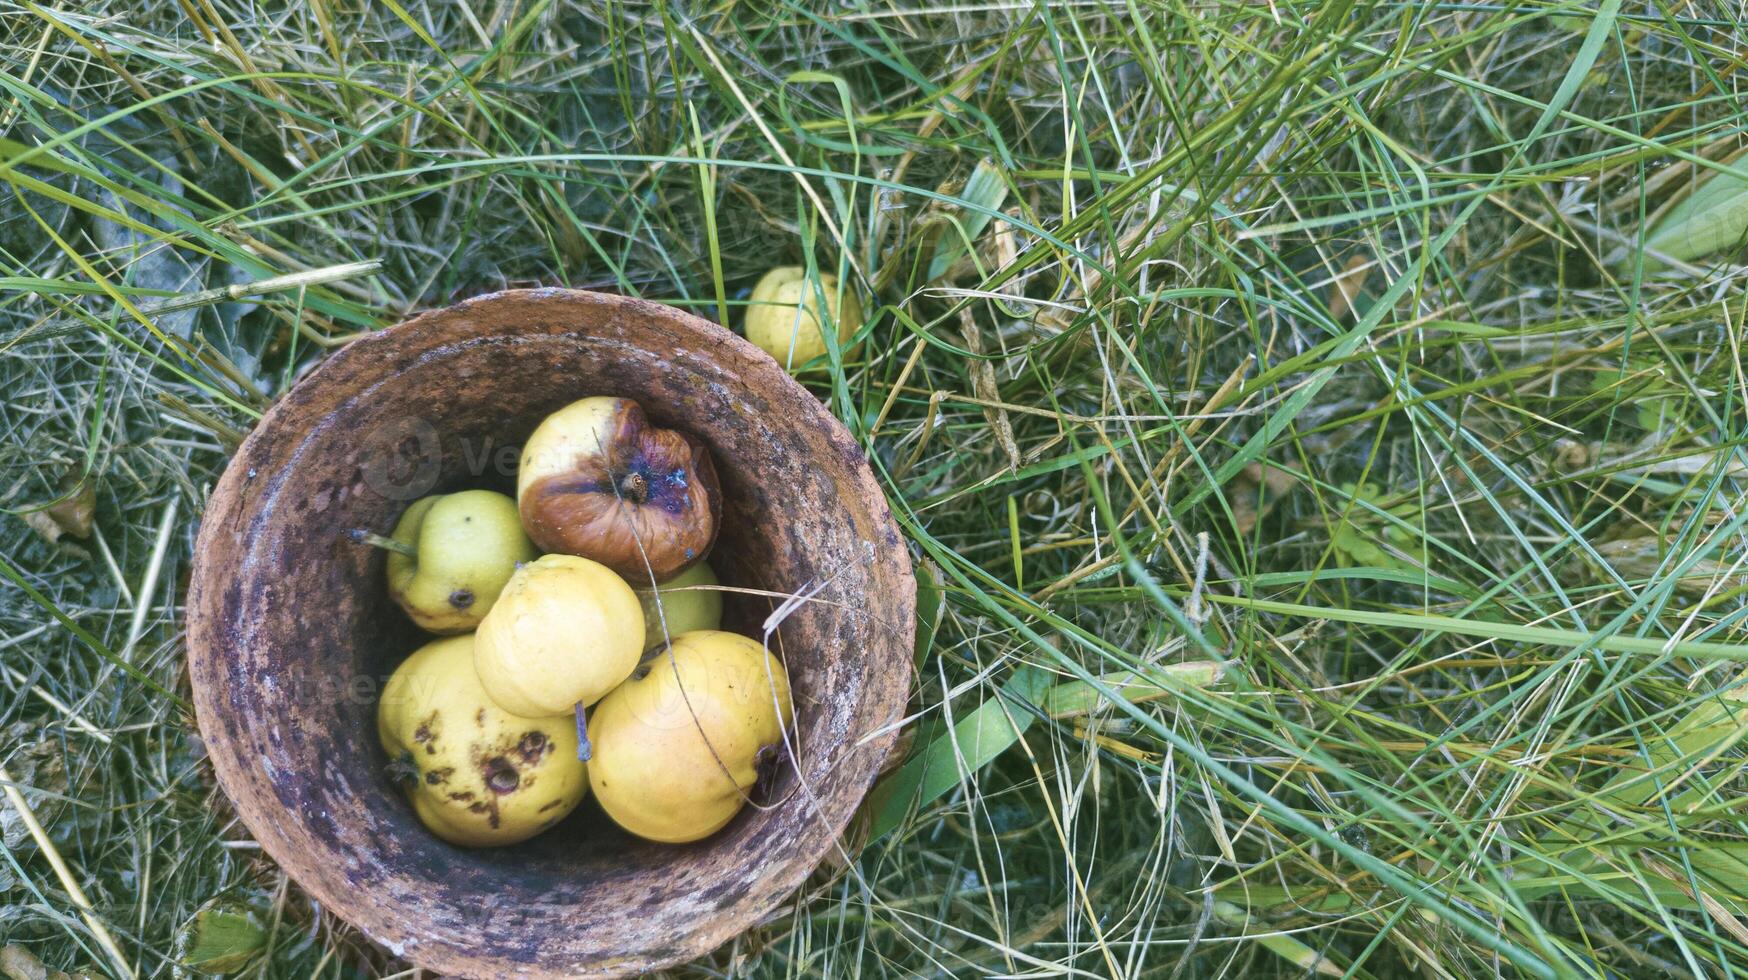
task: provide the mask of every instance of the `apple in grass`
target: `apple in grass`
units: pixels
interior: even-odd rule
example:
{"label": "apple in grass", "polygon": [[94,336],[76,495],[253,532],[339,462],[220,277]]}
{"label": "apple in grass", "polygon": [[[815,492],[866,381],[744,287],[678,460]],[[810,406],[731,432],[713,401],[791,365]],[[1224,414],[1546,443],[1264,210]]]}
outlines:
{"label": "apple in grass", "polygon": [[803,266],[778,266],[768,271],[752,289],[743,325],[746,337],[794,374],[827,353],[826,330],[831,330],[840,348],[849,343],[864,321],[862,307],[853,289],[842,285],[836,276],[825,272],[811,279]]}

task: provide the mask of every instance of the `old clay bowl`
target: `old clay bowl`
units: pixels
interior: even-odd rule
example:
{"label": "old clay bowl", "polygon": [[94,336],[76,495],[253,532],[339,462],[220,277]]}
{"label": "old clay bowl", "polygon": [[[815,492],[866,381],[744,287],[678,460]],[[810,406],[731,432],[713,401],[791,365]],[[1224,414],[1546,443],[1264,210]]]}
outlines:
{"label": "old clay bowl", "polygon": [[[418,966],[461,977],[613,977],[674,965],[710,951],[762,919],[832,851],[890,749],[909,688],[916,588],[907,551],[863,455],[844,427],[768,356],[721,327],[657,303],[580,291],[541,289],[487,295],[359,339],[332,355],[267,412],[215,486],[200,529],[188,599],[190,672],[198,719],[219,782],[262,847],[324,907]],[[726,513],[712,561],[726,584],[787,594],[817,588],[770,639],[793,678],[801,757],[722,833],[691,846],[650,845],[617,830],[590,801],[549,833],[508,849],[457,849],[426,833],[384,771],[388,760],[374,737],[375,695],[394,666],[424,639],[387,597],[382,553],[350,539],[354,527],[387,532],[408,502],[424,494],[478,486],[513,491],[517,447],[546,413],[592,393],[637,398],[656,424],[692,431],[711,447],[721,480]],[[779,599],[731,593],[726,626],[756,636]]]}

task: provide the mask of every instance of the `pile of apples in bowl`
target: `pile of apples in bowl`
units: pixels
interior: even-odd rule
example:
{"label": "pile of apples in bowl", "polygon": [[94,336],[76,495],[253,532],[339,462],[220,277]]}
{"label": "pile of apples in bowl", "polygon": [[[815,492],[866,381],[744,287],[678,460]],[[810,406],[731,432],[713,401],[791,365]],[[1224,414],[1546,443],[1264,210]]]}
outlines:
{"label": "pile of apples in bowl", "polygon": [[[587,291],[532,288],[482,296],[362,337],[330,354],[272,406],[235,454],[204,506],[186,598],[189,681],[197,723],[217,782],[241,819],[235,825],[325,910],[414,965],[451,977],[618,977],[662,969],[704,955],[764,921],[845,844],[844,834],[895,746],[913,676],[916,588],[907,547],[859,443],[787,369],[803,352],[769,353],[723,327],[665,305]],[[644,462],[608,483],[576,470],[578,456],[530,451],[548,419],[562,432],[568,405],[603,395],[616,400],[622,430],[633,402],[645,413],[644,437],[602,443],[642,448]],[[715,532],[674,516],[708,482],[703,468],[715,471]],[[625,530],[595,553],[544,537],[587,527]],[[712,730],[709,765],[669,761],[706,726]],[[776,715],[719,731],[696,707]],[[693,456],[649,442],[665,431]],[[373,548],[356,530],[392,543]]]}
{"label": "pile of apples in bowl", "polygon": [[493,846],[518,843],[561,822],[591,790],[602,809],[625,830],[655,842],[684,843],[707,837],[729,823],[782,753],[793,716],[786,669],[758,640],[720,629],[723,604],[707,559],[720,523],[720,489],[708,449],[685,433],[654,427],[633,399],[597,395],[579,400],[545,418],[525,445],[518,470],[517,499],[484,488],[424,497],[409,505],[389,537],[359,528],[355,539],[391,551],[386,564],[389,594],[423,630],[449,636],[424,645],[398,666],[378,701],[377,732],[418,815],[431,832],[456,845]]}

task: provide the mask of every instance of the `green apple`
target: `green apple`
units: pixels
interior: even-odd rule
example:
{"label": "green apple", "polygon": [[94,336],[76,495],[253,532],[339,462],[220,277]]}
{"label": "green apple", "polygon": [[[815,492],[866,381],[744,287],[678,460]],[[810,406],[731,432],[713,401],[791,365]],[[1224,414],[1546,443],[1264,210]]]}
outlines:
{"label": "green apple", "polygon": [[635,589],[644,613],[646,645],[653,646],[664,644],[669,638],[697,630],[716,630],[720,628],[723,611],[722,593],[712,588],[688,588],[695,586],[715,586],[720,582],[708,563],[701,562],[656,589]]}
{"label": "green apple", "polygon": [[503,494],[485,490],[473,490],[425,497],[413,503],[402,516],[393,533],[387,568],[389,592],[420,628],[442,635],[473,631],[491,607],[519,564],[532,561],[539,555],[521,527],[515,501]]}

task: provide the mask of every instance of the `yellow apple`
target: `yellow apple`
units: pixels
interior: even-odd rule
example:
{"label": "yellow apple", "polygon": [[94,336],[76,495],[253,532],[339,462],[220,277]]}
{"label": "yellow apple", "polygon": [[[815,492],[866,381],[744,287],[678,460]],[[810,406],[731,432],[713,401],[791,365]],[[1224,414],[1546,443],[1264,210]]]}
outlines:
{"label": "yellow apple", "polygon": [[783,665],[755,640],[728,632],[705,630],[681,634],[670,646],[645,661],[631,677],[595,705],[586,727],[593,750],[590,772],[591,786],[605,812],[627,831],[651,840],[676,843],[698,840],[718,831],[734,817],[759,779],[760,769],[783,757],[783,733],[792,723],[789,683]]}
{"label": "yellow apple", "polygon": [[753,288],[744,323],[745,336],[793,373],[828,351],[821,321],[835,329],[838,345],[846,345],[863,323],[862,307],[852,287],[841,287],[836,275],[821,273],[816,280],[809,280],[802,266],[779,266],[768,271]]}
{"label": "yellow apple", "polygon": [[517,569],[478,629],[474,663],[485,692],[505,711],[527,717],[546,717],[592,704],[630,675],[644,649],[644,618],[638,598],[626,582],[601,563],[570,555],[546,555]]}
{"label": "yellow apple", "polygon": [[417,816],[434,834],[451,843],[469,846],[498,846],[520,842],[559,822],[577,806],[587,792],[586,766],[578,758],[574,716],[568,712],[547,718],[519,718],[499,708],[487,696],[474,670],[474,636],[464,635],[434,640],[410,655],[396,670],[383,690],[377,714],[379,740],[395,764],[409,768],[407,792]]}

